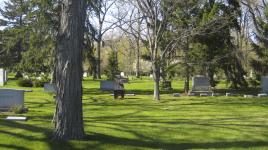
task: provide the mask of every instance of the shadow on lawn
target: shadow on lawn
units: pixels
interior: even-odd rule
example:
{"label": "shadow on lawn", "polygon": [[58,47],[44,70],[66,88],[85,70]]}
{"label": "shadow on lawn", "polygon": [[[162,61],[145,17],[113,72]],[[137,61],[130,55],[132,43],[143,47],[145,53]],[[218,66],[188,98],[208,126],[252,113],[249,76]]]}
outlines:
{"label": "shadow on lawn", "polygon": [[[224,141],[222,142],[200,143],[196,142],[190,143],[192,142],[183,142],[179,141],[176,143],[170,143],[157,140],[156,141],[157,137],[153,139],[149,137],[146,137],[143,135],[130,130],[128,126],[122,126],[124,131],[134,134],[139,139],[132,139],[107,135],[105,134],[92,132],[92,133],[86,136],[83,142],[87,142],[89,143],[84,143],[83,148],[86,149],[100,149],[103,144],[115,145],[120,146],[126,146],[124,147],[130,146],[139,148],[166,149],[190,149],[195,148],[199,149],[216,148],[244,148],[253,147],[268,146],[268,142],[258,141],[237,141],[231,142],[233,141],[227,142]],[[33,136],[20,133],[15,133],[10,131],[6,131],[0,130],[1,134],[9,135],[17,138],[21,138],[29,141],[29,143],[36,141],[46,142],[49,146],[50,149],[75,149],[70,142],[66,142],[52,141],[51,138],[52,133],[49,129],[32,125],[20,123],[19,122],[1,121],[1,126],[5,126],[10,128],[27,130],[25,131],[36,133],[42,133],[46,136],[43,138],[37,138]],[[30,150],[21,146],[17,146],[13,144],[0,144],[0,147],[4,149],[10,148],[24,150]],[[187,122],[188,124],[192,124],[194,122]],[[141,122],[145,120],[135,120]],[[122,130],[121,128],[116,130]],[[92,142],[98,142],[94,144]],[[177,122],[180,123],[180,121]]]}
{"label": "shadow on lawn", "polygon": [[[96,88],[83,88],[83,94],[88,95],[97,95],[110,94],[114,92],[112,91],[101,91],[100,89]],[[140,90],[138,89],[127,89],[124,91],[128,94],[145,95],[153,95],[154,91],[149,89]],[[181,93],[185,92],[183,90],[175,89],[174,90],[168,91],[161,91],[160,94],[166,94],[177,93]]]}
{"label": "shadow on lawn", "polygon": [[[29,143],[37,141],[46,143],[49,145],[50,149],[74,149],[72,145],[67,141],[54,141],[52,140],[52,136],[53,132],[47,128],[40,127],[32,125],[21,123],[13,121],[0,121],[1,125],[1,126],[5,126],[9,128],[12,128],[10,131],[5,130],[5,131],[0,129],[0,134],[3,134],[11,136],[15,138],[21,139],[28,140]],[[10,132],[12,131],[12,129],[16,130],[17,129],[22,129],[27,131],[28,132],[38,133],[42,133],[46,136],[43,138],[38,138],[31,135],[24,134],[23,132],[21,133]],[[12,148],[20,150],[28,150],[28,148],[25,148],[21,146],[16,146],[15,142],[14,144],[0,144],[0,148],[6,149],[8,148]]]}
{"label": "shadow on lawn", "polygon": [[[256,141],[257,142],[247,141],[226,142],[221,142],[201,143],[179,143],[179,140],[178,143],[167,143],[159,141],[144,141],[140,140],[123,138],[102,134],[97,133],[93,133],[92,135],[87,135],[87,140],[100,142],[99,146],[100,145],[105,144],[112,144],[126,146],[130,146],[142,148],[163,149],[177,150],[182,149],[191,149],[195,148],[199,149],[220,148],[244,148],[253,147],[268,146],[268,142]],[[97,144],[94,148],[98,149],[97,148]]]}

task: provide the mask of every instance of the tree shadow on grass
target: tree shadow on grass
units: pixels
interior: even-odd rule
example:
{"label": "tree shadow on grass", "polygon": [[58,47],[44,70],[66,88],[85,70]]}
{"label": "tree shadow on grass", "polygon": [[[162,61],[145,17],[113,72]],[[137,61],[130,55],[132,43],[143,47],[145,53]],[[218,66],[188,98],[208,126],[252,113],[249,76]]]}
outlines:
{"label": "tree shadow on grass", "polygon": [[[48,128],[40,127],[32,125],[25,123],[21,123],[14,121],[2,121],[4,120],[0,121],[1,126],[5,126],[12,129],[3,131],[5,130],[0,129],[0,134],[8,135],[13,137],[16,139],[21,139],[29,141],[27,142],[29,143],[37,141],[38,142],[43,142],[48,144],[51,150],[52,149],[73,149],[73,146],[67,141],[53,141],[52,139],[53,131]],[[12,148],[22,150],[27,150],[29,149],[22,146],[16,146],[16,142],[12,145],[4,144],[0,144],[0,148]],[[27,135],[26,133],[28,132],[38,133],[42,133],[46,136],[44,137],[39,138],[32,135]],[[20,133],[12,132],[14,128],[14,130],[19,129],[25,130],[25,132]]]}
{"label": "tree shadow on grass", "polygon": [[201,143],[180,143],[180,141],[177,142],[179,143],[170,143],[159,141],[149,141],[133,139],[124,138],[107,135],[98,133],[94,133],[92,134],[87,136],[87,140],[92,141],[97,141],[101,143],[100,145],[105,144],[111,144],[123,146],[129,146],[142,148],[147,149],[145,148],[160,149],[168,149],[172,150],[187,149],[191,149],[195,148],[199,149],[220,148],[244,148],[255,147],[268,146],[268,142],[260,141],[254,141],[256,142],[250,141],[245,141],[225,142],[221,142]]}
{"label": "tree shadow on grass", "polygon": [[30,149],[19,146],[17,146],[13,144],[12,145],[10,144],[0,144],[0,148],[6,149],[10,149],[23,150],[30,150]]}

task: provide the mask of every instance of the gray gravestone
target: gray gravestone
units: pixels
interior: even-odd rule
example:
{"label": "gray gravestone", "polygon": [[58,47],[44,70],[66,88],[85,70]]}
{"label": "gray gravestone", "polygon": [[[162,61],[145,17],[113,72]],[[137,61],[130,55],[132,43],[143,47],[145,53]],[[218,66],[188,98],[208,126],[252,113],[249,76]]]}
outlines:
{"label": "gray gravestone", "polygon": [[198,75],[192,78],[192,89],[189,93],[188,95],[191,96],[203,94],[204,95],[212,95],[213,92],[210,89],[209,79],[207,77],[200,75]]}
{"label": "gray gravestone", "polygon": [[101,81],[100,84],[100,90],[105,91],[109,91],[114,90],[115,84],[115,82],[110,80],[106,80],[108,81]]}
{"label": "gray gravestone", "polygon": [[0,89],[0,108],[4,109],[8,108],[7,109],[18,106],[22,106],[23,108],[24,104],[24,92],[26,91],[22,90],[8,89]]}
{"label": "gray gravestone", "polygon": [[192,85],[192,90],[195,91],[209,91],[210,87],[209,80],[208,78],[204,76],[199,75],[194,77],[193,76],[192,82],[193,80]]}
{"label": "gray gravestone", "polygon": [[0,86],[4,86],[5,82],[5,73],[4,69],[0,68]]}
{"label": "gray gravestone", "polygon": [[263,93],[267,93],[268,95],[268,76],[263,76],[261,79],[261,88]]}
{"label": "gray gravestone", "polygon": [[44,86],[44,90],[45,92],[54,93],[56,92],[56,86],[53,84],[49,83],[45,83]]}

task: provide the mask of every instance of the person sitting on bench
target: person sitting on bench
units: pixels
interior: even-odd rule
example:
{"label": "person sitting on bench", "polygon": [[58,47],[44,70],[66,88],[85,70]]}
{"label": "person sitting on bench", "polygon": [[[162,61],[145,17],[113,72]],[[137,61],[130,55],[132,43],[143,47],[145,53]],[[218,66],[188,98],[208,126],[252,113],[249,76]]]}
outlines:
{"label": "person sitting on bench", "polygon": [[124,85],[122,81],[118,78],[115,79],[114,94],[114,99],[118,99],[118,96],[121,96],[121,99],[124,99],[124,95],[125,93],[124,89]]}

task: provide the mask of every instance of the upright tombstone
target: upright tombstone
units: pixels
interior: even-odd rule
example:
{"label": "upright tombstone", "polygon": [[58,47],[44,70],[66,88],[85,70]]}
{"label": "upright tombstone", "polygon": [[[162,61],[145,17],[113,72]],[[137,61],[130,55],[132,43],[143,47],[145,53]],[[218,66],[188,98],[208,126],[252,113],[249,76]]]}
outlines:
{"label": "upright tombstone", "polygon": [[262,93],[267,93],[268,95],[268,76],[262,76],[261,81],[261,87]]}
{"label": "upright tombstone", "polygon": [[113,91],[115,86],[115,81],[109,80],[105,81],[101,81],[100,84],[100,90],[105,91]]}
{"label": "upright tombstone", "polygon": [[5,70],[1,68],[0,69],[0,86],[4,86],[5,82]]}
{"label": "upright tombstone", "polygon": [[50,93],[56,93],[56,88],[55,84],[47,83],[45,83],[44,86],[44,91]]}
{"label": "upright tombstone", "polygon": [[206,77],[202,75],[198,75],[192,78],[192,89],[189,93],[189,95],[199,95],[203,94],[212,95],[213,92],[211,91],[210,86],[209,79]]}
{"label": "upright tombstone", "polygon": [[24,92],[26,91],[22,90],[8,89],[0,89],[0,109],[9,109],[13,107],[22,106],[23,108],[24,104]]}
{"label": "upright tombstone", "polygon": [[120,76],[125,77],[125,73],[123,71],[122,73],[121,71]]}
{"label": "upright tombstone", "polygon": [[8,73],[6,69],[4,72],[4,78],[5,84],[8,80]]}

